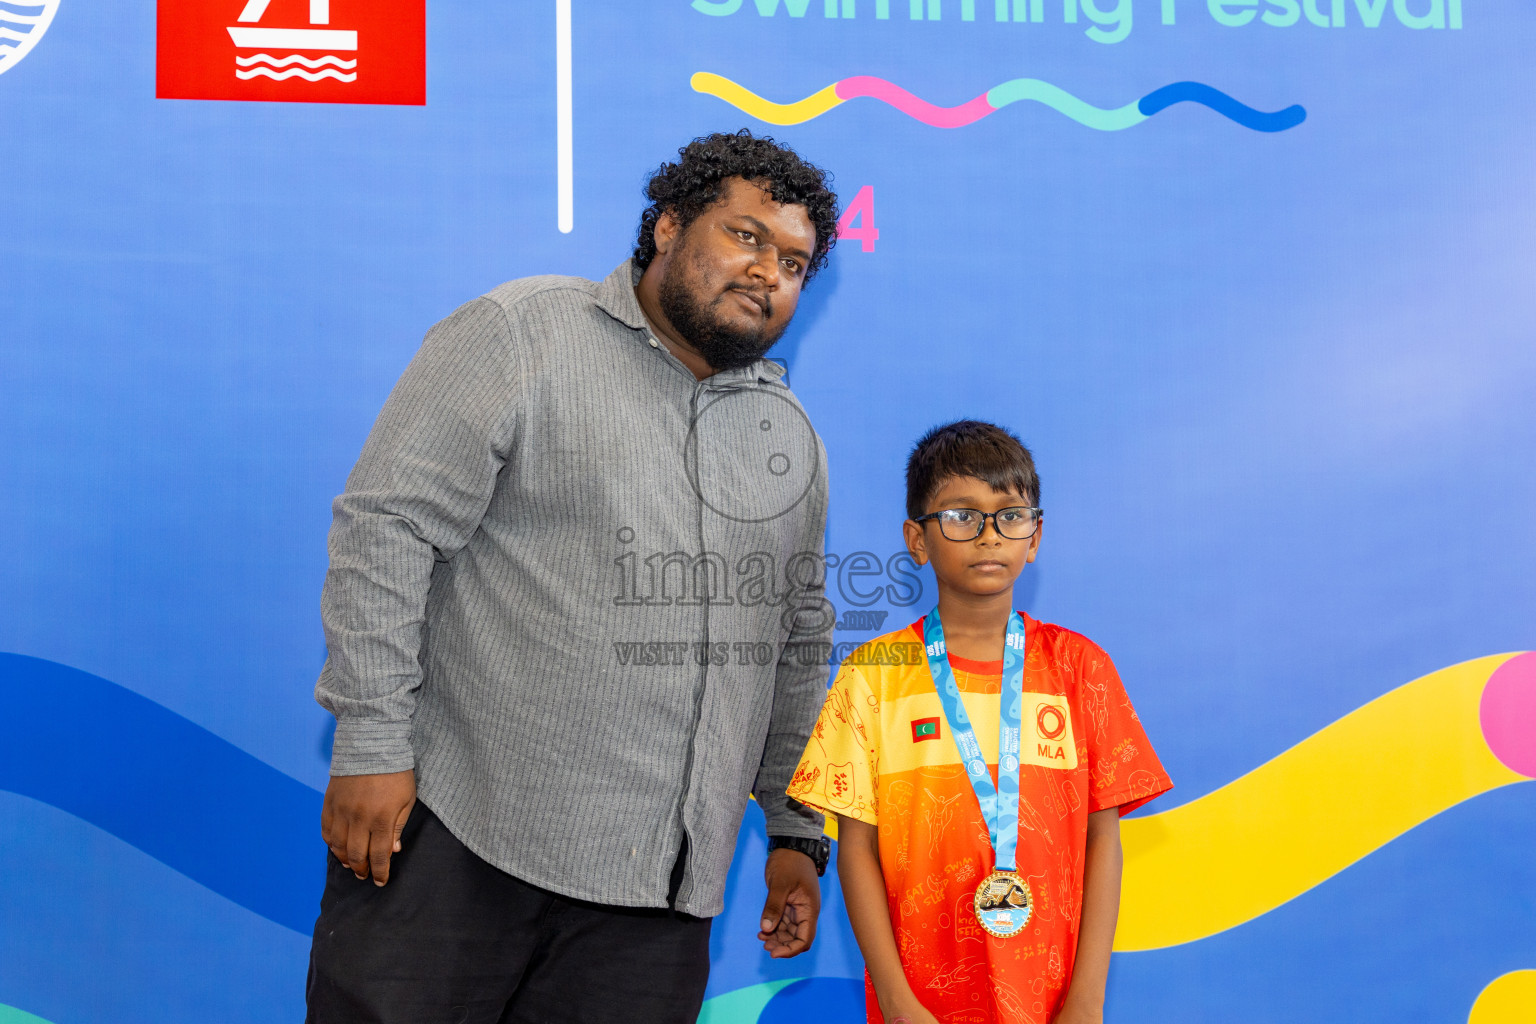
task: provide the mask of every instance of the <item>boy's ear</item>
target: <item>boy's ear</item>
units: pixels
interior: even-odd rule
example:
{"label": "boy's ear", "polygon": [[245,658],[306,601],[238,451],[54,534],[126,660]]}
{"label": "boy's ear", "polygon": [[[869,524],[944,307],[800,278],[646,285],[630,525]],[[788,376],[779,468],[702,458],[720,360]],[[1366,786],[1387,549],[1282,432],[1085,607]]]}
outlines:
{"label": "boy's ear", "polygon": [[1036,532],[1030,540],[1025,559],[1026,564],[1035,562],[1042,539],[1044,525],[1043,516],[1037,526]]}
{"label": "boy's ear", "polygon": [[926,547],[926,538],[922,525],[909,519],[904,521],[903,528],[904,540],[909,553],[918,566],[926,565],[928,558]]}

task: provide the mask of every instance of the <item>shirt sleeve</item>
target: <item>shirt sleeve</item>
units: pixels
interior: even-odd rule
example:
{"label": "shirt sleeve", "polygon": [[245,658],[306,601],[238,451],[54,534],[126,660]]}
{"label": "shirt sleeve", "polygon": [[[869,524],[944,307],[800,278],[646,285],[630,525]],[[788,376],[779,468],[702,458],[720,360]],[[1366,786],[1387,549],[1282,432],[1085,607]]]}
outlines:
{"label": "shirt sleeve", "polygon": [[791,798],[830,813],[846,816],[873,825],[878,825],[878,729],[876,696],[868,679],[859,668],[846,662],[834,680],[788,791]]}
{"label": "shirt sleeve", "polygon": [[1086,723],[1090,781],[1089,812],[1117,807],[1121,815],[1127,814],[1172,788],[1172,782],[1152,747],[1124,688],[1113,662],[1103,650],[1085,639],[1081,653],[1079,698]]}
{"label": "shirt sleeve", "polygon": [[334,507],[328,546],[330,559],[321,601],[328,656],[316,686],[316,700],[337,717],[331,769],[334,775],[376,774],[413,769],[411,723],[422,678],[419,655],[427,596],[434,564],[449,559],[466,544],[482,522],[508,450],[513,412],[511,335],[506,316],[496,303],[478,298],[433,327],[388,398]]}
{"label": "shirt sleeve", "polygon": [[[786,791],[794,772],[795,763],[809,736],[821,701],[825,694],[832,634],[835,615],[825,596],[824,543],[828,494],[824,470],[816,479],[807,501],[801,536],[794,558],[807,564],[788,568],[789,577],[797,581],[807,579],[790,599],[800,611],[787,617],[783,648],[776,668],[771,720],[752,794],[764,811],[766,832],[770,836],[820,837],[824,829],[822,815],[809,806],[790,800]],[[824,451],[820,465],[826,466]],[[813,564],[819,571],[808,571]]]}

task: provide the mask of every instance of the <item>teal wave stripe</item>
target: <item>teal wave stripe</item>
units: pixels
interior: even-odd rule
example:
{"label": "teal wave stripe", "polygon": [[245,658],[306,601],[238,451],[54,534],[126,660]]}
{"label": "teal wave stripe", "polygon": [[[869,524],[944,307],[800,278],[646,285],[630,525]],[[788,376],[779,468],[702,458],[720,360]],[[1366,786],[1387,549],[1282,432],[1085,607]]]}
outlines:
{"label": "teal wave stripe", "polygon": [[[764,1008],[781,989],[802,979],[788,979],[762,983],[727,992],[709,999],[704,1002],[697,1024],[756,1024]],[[1,1016],[0,1024],[11,1024]]]}
{"label": "teal wave stripe", "polygon": [[0,1024],[53,1024],[45,1019],[11,1006],[0,1004]]}
{"label": "teal wave stripe", "polygon": [[1010,80],[994,87],[985,94],[987,102],[995,110],[1020,101],[1036,101],[1087,127],[1101,131],[1116,131],[1135,126],[1147,119],[1135,102],[1113,109],[1104,109],[1093,106],[1055,85],[1038,79],[1022,78]]}

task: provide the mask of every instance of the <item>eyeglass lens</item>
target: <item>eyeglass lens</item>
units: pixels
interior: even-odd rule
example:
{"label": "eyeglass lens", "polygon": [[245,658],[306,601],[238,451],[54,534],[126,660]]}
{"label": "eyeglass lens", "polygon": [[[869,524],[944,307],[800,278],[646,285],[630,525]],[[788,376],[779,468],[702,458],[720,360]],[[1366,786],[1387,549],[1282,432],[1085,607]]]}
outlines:
{"label": "eyeglass lens", "polygon": [[947,539],[961,541],[974,539],[982,533],[987,518],[992,518],[998,533],[1006,539],[1025,540],[1031,538],[1038,527],[1039,515],[1034,509],[1026,507],[1012,507],[1000,510],[991,516],[974,509],[952,509],[940,511],[938,518],[942,533]]}

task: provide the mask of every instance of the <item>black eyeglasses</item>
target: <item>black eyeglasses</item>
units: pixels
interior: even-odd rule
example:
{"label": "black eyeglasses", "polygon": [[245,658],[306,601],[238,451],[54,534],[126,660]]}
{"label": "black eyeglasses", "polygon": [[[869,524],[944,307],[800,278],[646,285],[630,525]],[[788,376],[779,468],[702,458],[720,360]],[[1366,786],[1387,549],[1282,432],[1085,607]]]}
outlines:
{"label": "black eyeglasses", "polygon": [[1043,509],[1038,507],[1015,506],[988,513],[969,508],[946,509],[918,517],[912,521],[920,523],[937,518],[942,536],[951,541],[971,541],[982,535],[987,519],[992,519],[997,534],[1009,540],[1027,540],[1034,536],[1043,517]]}

